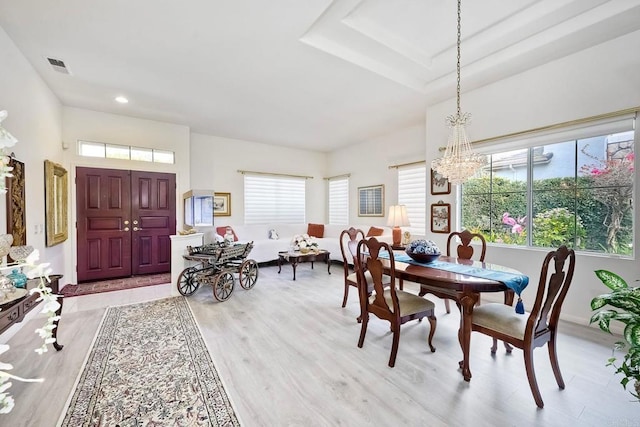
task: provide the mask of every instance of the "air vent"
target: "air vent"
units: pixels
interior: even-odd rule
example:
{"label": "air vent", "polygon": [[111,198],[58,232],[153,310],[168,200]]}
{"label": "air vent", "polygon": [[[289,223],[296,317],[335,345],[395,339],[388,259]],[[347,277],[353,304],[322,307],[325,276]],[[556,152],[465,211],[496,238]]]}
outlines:
{"label": "air vent", "polygon": [[55,71],[65,74],[71,74],[71,72],[70,71],[62,60],[48,57],[47,59],[50,64]]}

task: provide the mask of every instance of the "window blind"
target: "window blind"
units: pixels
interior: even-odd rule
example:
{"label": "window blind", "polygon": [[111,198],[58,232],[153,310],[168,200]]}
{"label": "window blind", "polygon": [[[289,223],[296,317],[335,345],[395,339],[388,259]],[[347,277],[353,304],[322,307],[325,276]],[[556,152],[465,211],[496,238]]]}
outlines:
{"label": "window blind", "polygon": [[301,224],[305,223],[305,212],[306,180],[302,178],[272,176],[244,175],[244,212],[245,224],[265,224],[278,223]]}
{"label": "window blind", "polygon": [[349,180],[348,176],[329,180],[329,224],[346,225],[349,223],[349,196],[348,198]]}
{"label": "window blind", "polygon": [[426,231],[426,164],[412,166],[398,167],[398,204],[406,206],[409,219],[411,226],[407,228],[410,232],[425,235]]}

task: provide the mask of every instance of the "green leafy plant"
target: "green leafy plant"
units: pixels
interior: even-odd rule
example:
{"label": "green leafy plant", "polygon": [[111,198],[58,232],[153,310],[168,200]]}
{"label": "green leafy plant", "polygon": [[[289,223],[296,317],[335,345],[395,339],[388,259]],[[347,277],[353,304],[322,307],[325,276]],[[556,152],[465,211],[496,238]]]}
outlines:
{"label": "green leafy plant", "polygon": [[[602,330],[610,333],[610,323],[613,319],[626,325],[623,333],[625,341],[616,342],[614,348],[614,355],[608,359],[607,366],[612,366],[616,369],[615,373],[624,375],[621,383],[626,390],[628,382],[633,381],[635,392],[630,392],[640,403],[640,287],[629,287],[625,280],[616,274],[606,270],[598,270],[594,273],[612,292],[600,295],[591,300],[591,310],[600,310],[592,315],[590,324],[597,323]],[[627,350],[625,355],[621,362],[615,358],[615,350]],[[601,309],[608,305],[616,309]]]}

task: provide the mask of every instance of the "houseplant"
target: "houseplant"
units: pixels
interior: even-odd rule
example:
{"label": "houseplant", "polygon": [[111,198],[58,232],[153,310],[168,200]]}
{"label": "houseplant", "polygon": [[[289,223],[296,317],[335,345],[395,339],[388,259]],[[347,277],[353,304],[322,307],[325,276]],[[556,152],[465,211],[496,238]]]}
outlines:
{"label": "houseplant", "polygon": [[[598,270],[594,273],[612,292],[600,295],[591,300],[591,310],[600,310],[591,316],[590,324],[597,322],[602,330],[610,333],[610,320],[617,320],[625,325],[623,336],[625,341],[616,342],[614,348],[614,355],[608,359],[607,366],[612,366],[616,369],[615,373],[623,375],[621,383],[625,389],[631,381],[635,391],[629,391],[640,403],[640,287],[629,287],[625,280],[616,274],[606,270]],[[622,361],[616,360],[615,351],[627,349]],[[601,309],[607,305],[616,309]]]}

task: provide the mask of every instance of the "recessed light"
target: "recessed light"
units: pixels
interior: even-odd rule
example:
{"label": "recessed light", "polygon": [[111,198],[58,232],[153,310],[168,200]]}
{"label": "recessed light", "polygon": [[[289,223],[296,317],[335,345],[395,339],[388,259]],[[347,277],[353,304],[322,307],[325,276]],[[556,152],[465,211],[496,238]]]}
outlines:
{"label": "recessed light", "polygon": [[121,104],[125,104],[129,102],[127,98],[123,96],[117,96],[115,99],[115,101]]}

